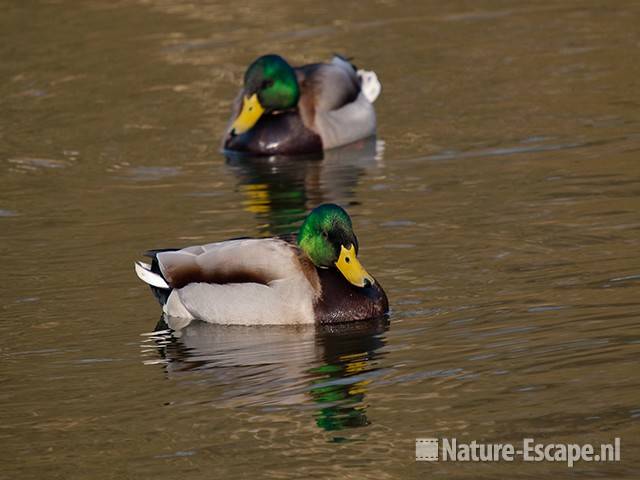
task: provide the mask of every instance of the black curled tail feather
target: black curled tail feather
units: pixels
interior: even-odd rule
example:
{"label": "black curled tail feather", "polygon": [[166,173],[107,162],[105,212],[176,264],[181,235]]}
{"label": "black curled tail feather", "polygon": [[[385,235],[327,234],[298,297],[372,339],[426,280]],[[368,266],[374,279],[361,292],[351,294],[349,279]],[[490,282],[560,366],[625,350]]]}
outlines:
{"label": "black curled tail feather", "polygon": [[[146,251],[143,255],[147,257],[151,258],[151,272],[155,273],[162,276],[157,257],[158,253],[174,251],[181,250],[177,248],[165,248],[163,249],[153,249]],[[162,306],[166,304],[169,296],[173,289],[165,289],[157,287],[150,285],[150,289],[158,301]]]}

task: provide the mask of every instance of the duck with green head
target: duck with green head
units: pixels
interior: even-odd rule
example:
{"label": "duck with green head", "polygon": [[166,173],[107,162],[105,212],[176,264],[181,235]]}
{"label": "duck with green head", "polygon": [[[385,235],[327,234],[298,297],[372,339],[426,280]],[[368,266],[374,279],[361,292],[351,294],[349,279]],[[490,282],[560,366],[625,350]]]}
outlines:
{"label": "duck with green head", "polygon": [[376,118],[373,103],[379,94],[381,87],[374,72],[359,70],[342,57],[336,56],[328,63],[317,63],[294,68],[279,55],[269,54],[256,59],[248,68],[244,77],[244,85],[235,101],[229,127],[225,133],[222,146],[226,150],[261,155],[288,155],[312,153],[348,144],[375,134]]}
{"label": "duck with green head", "polygon": [[316,208],[308,215],[297,233],[281,237],[257,239],[238,239],[174,250],[156,250],[147,253],[152,257],[151,265],[136,261],[135,269],[139,277],[150,286],[163,306],[164,313],[171,316],[203,320],[211,323],[252,325],[267,324],[285,324],[336,323],[377,318],[386,314],[388,310],[387,297],[380,285],[364,268],[358,259],[359,245],[349,216],[345,210],[334,204],[325,204]]}

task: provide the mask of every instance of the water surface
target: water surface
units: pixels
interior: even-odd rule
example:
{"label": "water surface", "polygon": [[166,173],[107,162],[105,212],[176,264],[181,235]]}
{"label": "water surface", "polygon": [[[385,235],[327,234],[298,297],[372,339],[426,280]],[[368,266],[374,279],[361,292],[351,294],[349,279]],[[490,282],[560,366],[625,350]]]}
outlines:
{"label": "water surface", "polygon": [[[0,82],[0,208],[2,273],[0,343],[2,478],[244,478],[257,475],[266,478],[636,478],[639,467],[640,225],[640,8],[632,2],[546,2],[529,6],[493,0],[420,3],[412,9],[396,1],[361,4],[263,1],[252,5],[150,0],[138,2],[7,2],[1,9]],[[384,284],[393,310],[388,320],[334,329],[207,327],[158,324],[160,307],[136,277],[131,266],[145,249],[212,241],[237,236],[274,234],[294,229],[307,210],[324,201],[341,202],[353,216],[364,265]],[[217,147],[246,64],[265,51],[278,51],[297,63],[327,58],[335,51],[353,56],[358,65],[376,70],[384,86],[378,103],[379,138],[301,162],[226,160]],[[489,442],[518,442],[525,436],[548,442],[599,443],[622,437],[622,462],[566,465],[548,463],[478,464],[414,462],[415,437],[452,437]]]}

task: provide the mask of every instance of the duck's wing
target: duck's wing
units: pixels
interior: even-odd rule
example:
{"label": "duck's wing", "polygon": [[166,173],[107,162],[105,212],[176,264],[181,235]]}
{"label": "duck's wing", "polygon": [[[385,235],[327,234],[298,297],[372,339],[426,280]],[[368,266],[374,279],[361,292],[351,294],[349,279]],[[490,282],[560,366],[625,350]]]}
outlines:
{"label": "duck's wing", "polygon": [[376,118],[372,103],[377,97],[381,88],[375,73],[358,70],[344,58],[335,56],[330,63],[307,65],[298,69],[298,76],[303,92],[299,104],[300,114],[306,125],[320,135],[324,149],[340,146],[375,134]]}
{"label": "duck's wing", "polygon": [[242,239],[185,248],[177,251],[161,251],[156,254],[152,266],[136,263],[136,270],[141,279],[156,288],[161,288],[163,281],[169,294],[165,296],[164,310],[168,315],[189,318],[195,318],[214,323],[239,324],[312,323],[314,319],[313,303],[319,294],[320,284],[315,268],[308,258],[302,254],[296,246],[276,238],[266,239]]}
{"label": "duck's wing", "polygon": [[[287,278],[297,275],[301,268],[300,253],[297,247],[277,238],[257,239],[246,238],[189,247],[178,250],[153,251],[154,263],[140,278],[151,285],[174,289],[179,289],[191,283],[227,284],[232,283],[251,283],[267,285],[276,280]],[[138,262],[137,272],[144,264]],[[156,277],[149,275],[154,273]]]}
{"label": "duck's wing", "polygon": [[[302,93],[301,103],[311,102],[313,108],[316,112],[324,112],[338,109],[349,103],[355,101],[360,91],[360,81],[355,67],[345,60],[337,56],[329,63],[321,63],[311,64],[296,68],[298,79]],[[304,104],[301,108],[309,108],[311,105]]]}

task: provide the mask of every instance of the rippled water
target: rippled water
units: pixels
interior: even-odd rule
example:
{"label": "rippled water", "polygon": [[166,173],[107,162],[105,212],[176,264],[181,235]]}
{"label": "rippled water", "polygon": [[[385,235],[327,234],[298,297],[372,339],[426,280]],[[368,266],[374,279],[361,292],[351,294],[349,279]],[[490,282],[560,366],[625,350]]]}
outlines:
{"label": "rippled water", "polygon": [[[402,3],[270,2],[239,4],[152,0],[137,2],[7,2],[1,8],[0,159],[1,297],[0,429],[2,478],[552,478],[565,477],[636,478],[640,465],[640,384],[638,375],[640,291],[640,8],[633,2],[547,2],[530,5],[503,1]],[[159,323],[159,306],[133,273],[132,263],[147,248],[182,245],[244,235],[265,235],[292,230],[308,209],[323,201],[339,201],[352,213],[365,266],[383,283],[393,308],[389,320],[331,329],[218,327]],[[335,50],[354,56],[356,64],[376,70],[384,86],[378,106],[379,138],[300,162],[226,159],[217,150],[230,105],[248,61],[266,51],[278,51],[298,63],[326,58]],[[555,463],[427,463],[414,461],[415,437],[451,437],[489,442],[517,442],[528,436],[545,442],[600,443],[622,437],[621,463],[582,463],[571,469]]]}

